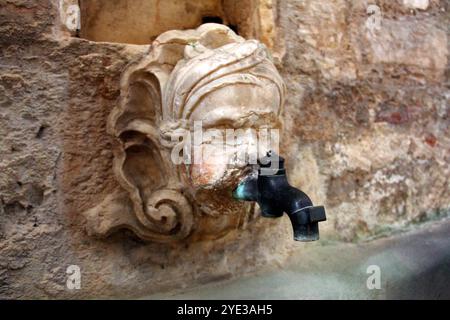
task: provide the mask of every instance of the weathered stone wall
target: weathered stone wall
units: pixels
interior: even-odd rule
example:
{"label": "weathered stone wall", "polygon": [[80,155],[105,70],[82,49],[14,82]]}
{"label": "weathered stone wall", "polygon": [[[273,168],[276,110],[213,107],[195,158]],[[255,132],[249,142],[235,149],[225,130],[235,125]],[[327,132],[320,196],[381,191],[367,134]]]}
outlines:
{"label": "weathered stone wall", "polygon": [[[342,239],[352,240],[390,231],[407,223],[446,214],[450,204],[449,169],[449,120],[448,53],[449,2],[444,1],[341,1],[284,1],[281,10],[285,12],[282,26],[286,33],[286,54],[283,64],[284,77],[288,83],[289,91],[286,117],[291,138],[286,143],[294,182],[310,194],[316,203],[326,203],[329,214],[329,231]],[[371,34],[365,26],[368,18],[366,9],[370,3],[378,3],[382,13],[380,29]],[[428,3],[426,10],[412,9],[412,2],[417,6]]]}
{"label": "weathered stone wall", "polygon": [[[111,139],[105,132],[106,118],[118,101],[120,73],[128,62],[145,54],[149,46],[90,42],[71,36],[62,26],[57,0],[0,0],[0,298],[48,297],[58,298],[137,296],[172,288],[180,288],[253,272],[264,265],[280,264],[290,251],[305,245],[292,242],[289,221],[260,220],[243,231],[233,233],[218,241],[188,245],[183,247],[143,243],[124,231],[103,241],[87,236],[81,213],[117,187],[111,168]],[[366,28],[368,1],[347,1],[287,0],[279,2],[275,9],[285,54],[278,66],[288,86],[283,147],[288,163],[291,182],[309,194],[315,203],[326,204],[329,221],[322,224],[322,239],[355,240],[389,232],[406,224],[445,215],[450,206],[449,173],[450,152],[448,66],[449,4],[445,1],[430,1],[424,10],[411,7],[412,1],[376,1],[383,13],[381,28],[371,35]],[[74,263],[82,270],[82,289],[70,291],[66,287],[66,268]]]}

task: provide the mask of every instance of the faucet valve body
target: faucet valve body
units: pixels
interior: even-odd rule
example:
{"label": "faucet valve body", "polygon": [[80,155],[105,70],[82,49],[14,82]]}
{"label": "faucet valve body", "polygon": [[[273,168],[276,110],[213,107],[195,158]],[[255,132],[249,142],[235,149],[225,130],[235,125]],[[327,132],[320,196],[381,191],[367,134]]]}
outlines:
{"label": "faucet valve body", "polygon": [[239,200],[248,201],[256,201],[260,207],[262,216],[268,218],[277,218],[283,216],[287,212],[293,227],[295,241],[314,241],[319,239],[319,232],[318,223],[326,220],[325,208],[322,206],[313,206],[312,202],[308,196],[300,190],[290,185],[287,179],[284,164],[284,159],[269,150],[266,156],[258,160],[259,166],[257,175],[252,173],[242,181],[233,192],[233,197]]}

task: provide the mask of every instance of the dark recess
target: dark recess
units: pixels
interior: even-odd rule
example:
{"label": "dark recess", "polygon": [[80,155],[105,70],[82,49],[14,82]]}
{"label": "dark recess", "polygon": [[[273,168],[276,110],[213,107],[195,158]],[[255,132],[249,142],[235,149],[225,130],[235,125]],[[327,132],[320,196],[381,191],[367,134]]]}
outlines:
{"label": "dark recess", "polygon": [[214,23],[223,24],[223,19],[221,17],[215,16],[205,16],[203,17],[202,18],[202,24],[209,23]]}
{"label": "dark recess", "polygon": [[[206,16],[202,17],[202,24],[209,23],[213,23],[224,24],[222,18],[218,16]],[[237,25],[233,25],[229,24],[231,25],[226,25],[231,29],[237,34],[239,34],[238,31],[238,27]]]}

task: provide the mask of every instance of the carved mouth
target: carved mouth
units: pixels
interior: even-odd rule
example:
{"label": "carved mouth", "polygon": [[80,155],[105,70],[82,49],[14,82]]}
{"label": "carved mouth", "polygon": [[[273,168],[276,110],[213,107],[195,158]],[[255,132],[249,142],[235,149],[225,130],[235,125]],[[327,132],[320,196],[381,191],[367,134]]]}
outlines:
{"label": "carved mouth", "polygon": [[249,165],[239,168],[234,167],[225,171],[224,175],[219,179],[210,184],[200,186],[193,190],[192,190],[195,198],[200,205],[200,210],[205,214],[213,216],[235,214],[242,214],[244,211],[248,213],[249,206],[242,202],[235,201],[232,195],[234,189],[239,182],[256,170],[253,165]]}

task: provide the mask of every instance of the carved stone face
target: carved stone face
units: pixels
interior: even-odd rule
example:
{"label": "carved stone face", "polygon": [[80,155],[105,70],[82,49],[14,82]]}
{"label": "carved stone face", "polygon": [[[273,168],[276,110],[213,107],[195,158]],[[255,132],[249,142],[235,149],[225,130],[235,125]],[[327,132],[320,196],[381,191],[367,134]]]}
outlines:
{"label": "carved stone face", "polygon": [[[210,239],[220,237],[245,225],[253,216],[252,204],[238,202],[232,199],[231,192],[248,167],[245,162],[237,163],[233,160],[240,152],[256,143],[257,136],[248,135],[236,145],[230,145],[224,150],[223,144],[218,145],[206,140],[190,149],[192,159],[202,153],[201,162],[176,164],[171,160],[174,149],[173,135],[180,130],[187,132],[195,131],[196,125],[201,124],[204,133],[214,131],[225,139],[228,129],[254,129],[254,133],[261,129],[280,129],[279,117],[283,104],[285,87],[282,80],[268,56],[265,47],[256,40],[245,40],[223,25],[205,24],[195,30],[166,32],[156,39],[148,55],[125,70],[121,83],[121,101],[110,117],[107,130],[118,140],[115,149],[114,171],[122,188],[117,195],[111,195],[105,202],[87,213],[88,223],[104,217],[100,227],[90,227],[91,234],[106,235],[113,229],[124,227],[132,230],[142,239],[162,242]],[[114,213],[118,208],[122,211],[120,217]]]}
{"label": "carved stone face", "polygon": [[207,141],[201,144],[196,151],[203,156],[202,163],[194,163],[180,168],[196,202],[200,204],[202,211],[210,215],[227,215],[231,217],[237,217],[244,213],[250,217],[251,205],[237,202],[231,199],[232,190],[243,176],[248,173],[248,166],[246,161],[236,161],[236,158],[243,154],[254,153],[254,160],[258,157],[257,151],[266,153],[267,149],[257,150],[258,138],[257,133],[264,128],[277,129],[280,125],[278,119],[278,111],[279,107],[276,102],[279,98],[274,84],[267,82],[264,87],[255,87],[251,90],[245,85],[231,85],[214,92],[200,102],[191,119],[197,123],[202,122],[205,133],[212,132],[213,136],[226,140],[228,132],[238,133],[242,132],[255,134],[243,134],[242,138],[234,144],[225,142],[216,144]]}
{"label": "carved stone face", "polygon": [[[202,121],[204,130],[212,130],[225,140],[228,129],[237,130],[245,130],[250,129],[256,133],[263,128],[279,129],[278,110],[276,90],[271,83],[267,83],[264,87],[256,87],[251,90],[246,86],[242,85],[232,85],[212,93],[205,99],[200,102],[197,110],[201,110],[201,112],[194,112],[191,118],[195,121]],[[194,164],[190,166],[190,180],[195,188],[201,188],[205,186],[216,184],[226,177],[229,170],[240,166],[237,164],[233,165],[232,159],[240,152],[249,149],[257,144],[257,136],[247,135],[236,145],[228,144],[229,152],[225,152],[220,144],[219,146],[209,143],[204,143],[201,147],[202,154],[211,155],[201,164]]]}

